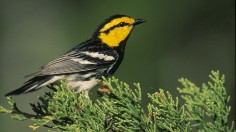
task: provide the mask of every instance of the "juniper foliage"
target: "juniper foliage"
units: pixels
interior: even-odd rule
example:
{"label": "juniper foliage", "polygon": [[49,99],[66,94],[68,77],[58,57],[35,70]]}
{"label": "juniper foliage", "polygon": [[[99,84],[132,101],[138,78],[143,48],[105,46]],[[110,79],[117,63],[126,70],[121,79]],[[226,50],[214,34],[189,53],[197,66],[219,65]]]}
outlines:
{"label": "juniper foliage", "polygon": [[119,131],[126,131],[130,132],[137,131],[149,132],[154,131],[170,132],[183,131],[195,131],[230,132],[234,131],[234,122],[229,122],[229,116],[231,107],[228,104],[230,98],[227,94],[225,86],[225,79],[224,75],[220,76],[219,72],[212,71],[210,77],[211,81],[206,84],[203,84],[201,88],[196,86],[196,85],[187,79],[182,78],[178,81],[183,85],[178,90],[183,100],[183,105],[179,104],[179,97],[173,97],[170,92],[160,89],[155,93],[147,95],[150,101],[147,105],[147,112],[141,107],[142,97],[140,84],[136,83],[131,87],[127,84],[113,77],[104,80],[103,82],[107,88],[98,90],[101,95],[102,96],[95,101],[86,98],[81,94],[76,93],[68,89],[66,83],[62,81],[60,84],[51,87],[52,92],[48,92],[38,98],[39,102],[30,104],[34,114],[30,114],[22,111],[18,108],[12,97],[7,97],[11,109],[7,109],[0,105],[0,112],[12,115],[11,118],[22,121],[25,120],[31,120],[32,124],[28,126],[34,130],[35,130],[41,127],[47,127],[49,131],[102,131],[106,132]]}

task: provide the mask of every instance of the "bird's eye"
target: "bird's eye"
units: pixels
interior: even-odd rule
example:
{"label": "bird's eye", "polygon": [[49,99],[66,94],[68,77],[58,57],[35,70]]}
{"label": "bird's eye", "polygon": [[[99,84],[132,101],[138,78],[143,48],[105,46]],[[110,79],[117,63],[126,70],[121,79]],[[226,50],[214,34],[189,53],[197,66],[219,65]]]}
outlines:
{"label": "bird's eye", "polygon": [[121,27],[125,26],[125,24],[126,23],[122,22],[120,23],[119,24],[120,28]]}

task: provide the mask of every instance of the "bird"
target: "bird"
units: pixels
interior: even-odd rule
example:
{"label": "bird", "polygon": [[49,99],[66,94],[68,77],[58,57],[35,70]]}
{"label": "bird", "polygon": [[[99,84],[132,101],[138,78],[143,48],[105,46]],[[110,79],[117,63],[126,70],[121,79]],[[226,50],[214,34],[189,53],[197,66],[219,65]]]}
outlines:
{"label": "bird", "polygon": [[78,93],[83,91],[85,97],[89,98],[89,90],[96,86],[102,81],[102,77],[108,77],[114,74],[120,65],[124,57],[126,43],[131,33],[136,26],[146,21],[145,19],[135,19],[127,15],[116,14],[109,17],[102,22],[95,31],[89,39],[80,43],[70,50],[61,56],[49,62],[45,65],[39,68],[40,69],[36,72],[26,76],[31,78],[24,83],[21,87],[6,94],[5,96],[19,95],[19,94],[32,92],[47,86],[54,84],[59,81],[63,79],[66,83],[68,88]]}

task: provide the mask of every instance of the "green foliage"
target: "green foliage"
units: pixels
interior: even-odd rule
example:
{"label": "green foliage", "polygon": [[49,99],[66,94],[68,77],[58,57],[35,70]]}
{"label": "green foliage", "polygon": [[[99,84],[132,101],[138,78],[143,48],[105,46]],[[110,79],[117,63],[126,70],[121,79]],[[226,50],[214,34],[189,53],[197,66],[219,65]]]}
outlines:
{"label": "green foliage", "polygon": [[[186,101],[185,105],[187,109],[186,113],[187,115],[187,120],[191,122],[191,126],[195,127],[199,127],[199,131],[216,132],[222,132],[227,131],[225,132],[233,131],[234,123],[230,124],[228,121],[228,119],[231,107],[226,105],[229,102],[230,98],[227,94],[225,86],[224,87],[225,81],[225,77],[224,75],[220,76],[218,71],[216,72],[212,72],[212,75],[209,75],[210,78],[212,82],[208,82],[207,84],[203,83],[202,88],[197,87],[196,85],[187,79],[182,78],[178,81],[182,82],[183,88],[178,88],[179,91],[182,95],[183,93],[182,98]],[[232,127],[227,127],[229,123]]]}
{"label": "green foliage", "polygon": [[12,118],[16,120],[25,120],[29,119],[33,122],[29,127],[35,130],[43,126],[48,127],[50,131],[106,131],[110,132],[115,131],[126,131],[130,132],[137,131],[149,132],[154,131],[170,131],[174,132],[179,131],[184,131],[186,132],[195,130],[202,131],[222,132],[227,131],[233,131],[234,124],[229,122],[228,121],[230,110],[230,106],[226,106],[230,99],[227,95],[224,83],[224,75],[220,77],[219,72],[213,72],[210,76],[212,82],[208,82],[207,84],[203,84],[202,88],[197,87],[195,84],[186,79],[180,79],[180,83],[184,86],[178,89],[184,101],[183,105],[180,105],[178,97],[173,98],[169,92],[161,89],[157,92],[152,94],[148,94],[150,101],[147,105],[147,113],[141,106],[142,99],[141,92],[141,88],[139,84],[134,84],[134,88],[132,88],[127,84],[119,81],[115,78],[104,79],[103,83],[106,85],[107,89],[100,89],[99,92],[102,96],[95,101],[85,98],[83,94],[78,94],[68,89],[65,82],[61,82],[61,84],[50,87],[53,91],[39,97],[39,103],[30,104],[34,113],[35,114],[30,114],[20,111],[11,97],[7,97],[9,105],[12,107],[9,111],[0,105],[0,112],[2,113],[13,114]]}
{"label": "green foliage", "polygon": [[167,90],[166,94],[161,88],[159,91],[153,94],[148,94],[148,95],[152,102],[148,104],[148,110],[149,118],[147,127],[148,131],[157,131],[155,130],[164,131],[184,131],[186,132],[191,130],[189,123],[190,122],[186,122],[186,115],[185,111],[184,106],[179,106],[178,96],[177,98],[176,96],[176,100],[173,100],[172,96]]}

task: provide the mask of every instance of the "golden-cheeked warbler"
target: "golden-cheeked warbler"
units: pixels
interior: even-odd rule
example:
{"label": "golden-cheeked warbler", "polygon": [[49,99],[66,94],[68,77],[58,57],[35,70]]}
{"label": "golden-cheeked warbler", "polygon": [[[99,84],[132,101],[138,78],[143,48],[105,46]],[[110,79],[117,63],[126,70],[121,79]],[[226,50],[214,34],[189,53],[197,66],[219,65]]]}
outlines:
{"label": "golden-cheeked warbler", "polygon": [[70,50],[63,55],[45,65],[40,68],[38,72],[28,75],[32,78],[26,82],[23,86],[13,91],[6,94],[6,96],[15,95],[31,92],[54,83],[59,80],[66,80],[68,88],[72,89],[78,92],[84,91],[85,96],[88,97],[88,91],[92,88],[100,82],[101,82],[103,76],[107,77],[113,74],[117,69],[123,60],[126,43],[129,37],[131,32],[135,26],[144,22],[144,19],[135,19],[125,15],[113,15],[105,20],[97,29],[94,33],[91,38],[83,42]]}

